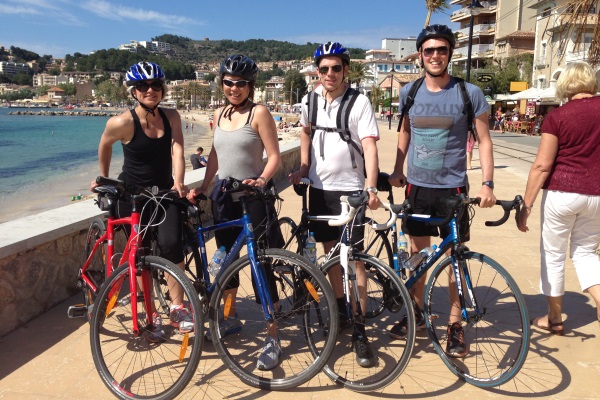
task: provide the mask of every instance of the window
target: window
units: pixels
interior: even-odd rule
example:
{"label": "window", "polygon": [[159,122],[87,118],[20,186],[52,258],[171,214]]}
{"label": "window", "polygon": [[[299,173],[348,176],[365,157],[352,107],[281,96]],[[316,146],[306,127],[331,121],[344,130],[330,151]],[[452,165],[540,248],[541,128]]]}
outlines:
{"label": "window", "polygon": [[549,7],[545,9],[542,12],[542,17],[549,17],[551,14],[551,8]]}

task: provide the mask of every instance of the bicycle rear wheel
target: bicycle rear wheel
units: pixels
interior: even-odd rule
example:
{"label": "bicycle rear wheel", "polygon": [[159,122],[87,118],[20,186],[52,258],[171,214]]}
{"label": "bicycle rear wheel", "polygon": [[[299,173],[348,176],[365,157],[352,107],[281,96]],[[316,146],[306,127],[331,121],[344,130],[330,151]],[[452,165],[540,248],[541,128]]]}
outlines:
{"label": "bicycle rear wheel", "polygon": [[[393,269],[393,250],[388,235],[390,230],[378,231],[371,228],[365,228],[365,246],[364,253],[372,256],[378,259]],[[367,290],[367,308],[365,318],[374,318],[381,314],[385,309],[384,289],[386,289],[385,282],[385,278],[374,269],[368,272],[369,276]]]}
{"label": "bicycle rear wheel", "polygon": [[[350,332],[339,332],[337,345],[324,368],[324,373],[337,383],[349,389],[360,392],[366,392],[380,389],[390,384],[404,371],[410,359],[415,339],[415,318],[411,299],[407,290],[392,269],[374,257],[364,254],[354,253],[353,260],[363,262],[367,271],[373,271],[387,281],[390,295],[389,308],[385,307],[383,311],[375,318],[364,320],[366,332],[372,351],[378,359],[376,365],[370,368],[363,368],[357,365],[356,357],[353,350]],[[395,340],[390,337],[389,330],[406,315],[407,317],[407,337],[402,340]],[[325,273],[340,262],[340,257],[336,256],[321,267]]]}
{"label": "bicycle rear wheel", "polygon": [[[97,248],[90,261],[88,268],[85,273],[89,279],[91,279],[99,290],[106,278],[107,252],[107,242],[102,242]],[[104,235],[106,228],[104,221],[100,218],[95,218],[90,225],[86,239],[82,265],[88,260],[98,239]],[[86,316],[90,322],[96,296],[96,292],[86,285],[83,286],[84,302],[87,311]]]}
{"label": "bicycle rear wheel", "polygon": [[[152,334],[152,325],[144,307],[144,296],[131,293],[129,285],[129,266],[126,262],[110,276],[100,290],[90,326],[90,339],[94,363],[104,383],[114,395],[122,399],[146,398],[157,399],[172,399],[185,388],[193,376],[200,359],[202,343],[203,318],[198,297],[190,281],[177,266],[159,257],[149,256],[143,258],[142,279],[150,279],[158,273],[163,276],[170,275],[169,283],[182,285],[183,303],[194,318],[194,330],[190,333],[180,334],[178,330],[169,324],[169,314],[164,314],[154,293],[151,300],[156,311],[160,313],[163,321],[163,331],[162,340],[157,342]],[[140,332],[133,332],[133,318],[138,320]],[[137,315],[132,315],[132,306],[130,301],[137,301]],[[150,282],[150,290],[154,286]]]}
{"label": "bicycle rear wheel", "polygon": [[300,253],[300,243],[297,236],[297,232],[298,228],[296,224],[291,218],[287,217],[282,217],[278,219],[278,223],[284,239],[284,245],[283,249],[289,250],[293,252]]}
{"label": "bicycle rear wheel", "polygon": [[[465,252],[460,275],[462,296],[465,302],[466,314],[462,317],[463,338],[468,348],[468,354],[462,358],[452,357],[446,353],[448,338],[448,323],[451,309],[449,277],[452,273],[452,262],[449,257],[440,262],[433,271],[427,285],[424,304],[429,335],[437,352],[449,369],[461,379],[478,387],[491,387],[501,385],[515,376],[522,366],[528,353],[530,332],[528,315],[524,299],[516,283],[505,269],[492,259],[482,254],[471,252]],[[456,284],[452,283],[454,291]]]}
{"label": "bicycle rear wheel", "polygon": [[[322,272],[312,266],[301,257],[287,250],[275,249],[267,249],[259,258],[260,263],[273,269],[280,299],[277,305],[282,307],[273,315],[277,327],[282,354],[278,365],[273,369],[266,371],[257,369],[257,361],[262,350],[267,330],[266,318],[253,289],[251,266],[247,254],[227,268],[219,279],[212,297],[209,311],[211,336],[214,347],[229,369],[233,371],[242,381],[252,386],[269,390],[285,390],[306,382],[320,372],[335,344],[338,326],[336,301],[331,288]],[[227,323],[227,319],[234,316],[231,307],[234,302],[241,325],[234,334],[227,335],[226,331],[221,331],[218,327]],[[229,295],[226,289],[238,275],[240,283],[235,297]]]}

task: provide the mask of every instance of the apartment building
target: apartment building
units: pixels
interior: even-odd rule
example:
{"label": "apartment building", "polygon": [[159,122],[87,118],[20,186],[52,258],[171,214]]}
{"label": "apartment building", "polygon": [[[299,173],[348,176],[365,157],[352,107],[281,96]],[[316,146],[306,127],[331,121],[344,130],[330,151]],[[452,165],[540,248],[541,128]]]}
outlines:
{"label": "apartment building", "polygon": [[49,86],[52,87],[58,86],[60,84],[64,84],[69,83],[69,79],[67,76],[63,75],[56,76],[45,73],[40,74],[33,75],[33,87]]}
{"label": "apartment building", "polygon": [[30,68],[27,64],[21,63],[16,63],[12,61],[0,61],[0,73],[6,75],[14,76],[21,72],[28,73]]}
{"label": "apartment building", "polygon": [[[557,80],[565,66],[570,63],[578,61],[587,61],[595,29],[598,24],[598,12],[600,8],[600,1],[593,6],[589,15],[585,18],[576,16],[569,0],[539,0],[528,6],[536,13],[536,30],[533,72],[533,86],[540,89],[554,88]],[[576,46],[577,37],[581,33],[580,46]],[[600,71],[596,77],[600,82]]]}
{"label": "apartment building", "polygon": [[482,9],[478,9],[476,15],[469,6],[475,2],[471,0],[454,0],[449,3],[462,7],[451,14],[451,21],[460,24],[459,29],[453,28],[457,38],[456,48],[453,57],[453,67],[462,70],[466,69],[469,47],[469,36],[472,21],[471,69],[475,70],[484,66],[493,59],[500,60],[523,53],[533,53],[535,36],[535,11],[525,6],[535,0],[511,0],[481,1]]}

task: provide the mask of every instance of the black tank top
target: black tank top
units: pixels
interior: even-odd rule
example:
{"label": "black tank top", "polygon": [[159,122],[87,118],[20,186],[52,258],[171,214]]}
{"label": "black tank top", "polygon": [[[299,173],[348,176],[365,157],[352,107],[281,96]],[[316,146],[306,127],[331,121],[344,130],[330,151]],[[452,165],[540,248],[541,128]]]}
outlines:
{"label": "black tank top", "polygon": [[145,187],[157,186],[160,189],[169,189],[173,186],[171,149],[172,137],[171,129],[169,121],[164,112],[159,107],[158,111],[163,121],[164,127],[164,136],[154,139],[147,136],[144,132],[138,116],[133,109],[130,110],[134,121],[134,134],[131,141],[127,144],[123,144],[124,162],[122,172],[119,177],[127,183]]}

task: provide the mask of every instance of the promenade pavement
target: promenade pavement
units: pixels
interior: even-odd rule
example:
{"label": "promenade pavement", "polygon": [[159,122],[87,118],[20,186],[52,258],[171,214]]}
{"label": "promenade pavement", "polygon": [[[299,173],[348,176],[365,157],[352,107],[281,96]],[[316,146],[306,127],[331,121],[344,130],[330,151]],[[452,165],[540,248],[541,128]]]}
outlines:
{"label": "promenade pavement", "polygon": [[[600,392],[600,349],[598,338],[600,327],[596,321],[594,305],[590,297],[581,293],[574,271],[569,261],[566,277],[566,294],[564,299],[565,337],[550,336],[536,329],[532,330],[531,347],[527,360],[517,377],[501,387],[483,390],[458,380],[445,366],[435,353],[426,335],[420,333],[409,365],[400,378],[380,392],[368,394],[354,393],[336,386],[322,373],[304,385],[285,393],[260,390],[245,385],[229,372],[210,345],[205,347],[198,371],[186,389],[178,398],[223,399],[279,399],[290,396],[298,400],[312,399],[425,398],[433,397],[443,399],[470,398],[476,399],[533,398],[568,399],[597,399]],[[67,319],[66,307],[79,301],[79,297],[74,297],[6,336],[0,339],[0,399],[111,399],[111,395],[102,383],[94,367],[90,351],[88,326],[83,319]],[[484,227],[484,221],[499,218],[500,209],[478,209],[472,225],[470,248],[489,255],[505,267],[516,280],[526,299],[530,317],[542,315],[546,311],[545,299],[539,293],[539,205],[535,205],[529,232],[525,234],[517,231],[513,218],[501,227]],[[509,199],[524,192],[528,172],[537,150],[533,147],[506,144],[506,135],[494,134],[495,147],[495,193],[498,198]],[[381,139],[378,144],[381,170],[391,172],[395,158],[396,136],[395,129],[387,130],[387,124],[380,123]],[[299,198],[285,182],[279,182],[283,199],[282,214],[298,218],[300,209]],[[471,195],[475,194],[481,178],[476,150],[472,169],[469,174],[473,188]],[[402,191],[396,188],[395,199],[403,199]]]}

